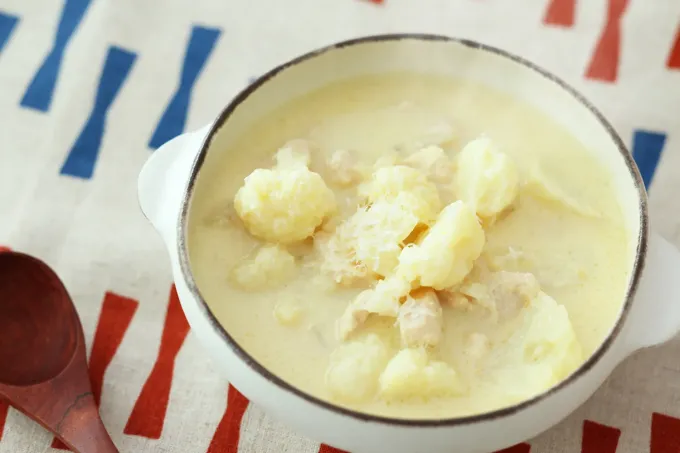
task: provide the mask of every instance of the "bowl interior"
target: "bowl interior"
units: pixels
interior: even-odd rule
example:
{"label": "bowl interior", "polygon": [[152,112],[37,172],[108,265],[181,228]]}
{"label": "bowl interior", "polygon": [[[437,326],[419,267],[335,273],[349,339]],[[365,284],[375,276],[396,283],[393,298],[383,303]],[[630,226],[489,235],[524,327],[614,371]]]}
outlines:
{"label": "bowl interior", "polygon": [[[646,197],[639,173],[629,153],[609,124],[589,103],[564,83],[528,62],[498,50],[470,42],[433,36],[382,36],[347,42],[303,56],[268,73],[239,95],[220,116],[198,161],[199,168],[194,169],[194,177],[206,176],[219,166],[210,164],[221,160],[220,151],[229,148],[256,121],[291,100],[334,82],[359,76],[399,72],[412,72],[448,76],[471,80],[508,94],[535,107],[567,130],[583,144],[603,166],[609,169],[628,233],[628,280],[629,290],[634,287],[637,276],[638,259],[646,230]],[[602,355],[611,341],[606,341],[581,368],[586,369]],[[622,317],[630,303],[629,297],[609,335],[609,340],[620,327]]]}

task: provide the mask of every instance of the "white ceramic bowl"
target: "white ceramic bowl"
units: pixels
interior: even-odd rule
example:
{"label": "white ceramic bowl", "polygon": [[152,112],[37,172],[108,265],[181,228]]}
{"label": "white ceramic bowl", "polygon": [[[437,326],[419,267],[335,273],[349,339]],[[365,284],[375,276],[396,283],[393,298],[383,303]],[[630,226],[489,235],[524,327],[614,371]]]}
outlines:
{"label": "white ceramic bowl", "polygon": [[[593,106],[563,82],[527,61],[502,51],[472,42],[428,35],[392,35],[369,37],[345,42],[307,54],[267,73],[232,100],[214,123],[194,132],[183,134],[158,149],[144,166],[139,179],[139,197],[142,210],[162,236],[169,250],[176,285],[183,309],[195,334],[221,367],[229,381],[253,402],[304,435],[354,453],[451,453],[473,453],[494,451],[535,436],[561,420],[585,401],[623,359],[638,349],[667,341],[680,330],[680,254],[669,243],[649,231],[646,195],[640,175],[628,151],[611,126]],[[476,416],[437,420],[400,420],[368,415],[337,407],[291,386],[268,371],[239,346],[217,321],[195,284],[188,260],[186,233],[194,181],[205,165],[210,165],[212,153],[219,153],[254,121],[284,102],[334,81],[355,76],[395,71],[411,71],[468,78],[508,93],[536,107],[562,125],[582,142],[611,170],[631,239],[630,272],[627,295],[617,321],[604,342],[582,366],[563,382],[546,392],[515,406]]]}

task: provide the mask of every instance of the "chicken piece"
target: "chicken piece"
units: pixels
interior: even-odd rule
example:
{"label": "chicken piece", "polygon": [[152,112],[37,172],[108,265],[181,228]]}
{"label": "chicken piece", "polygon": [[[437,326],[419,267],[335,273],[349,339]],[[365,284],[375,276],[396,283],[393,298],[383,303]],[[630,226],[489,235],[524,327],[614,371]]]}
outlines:
{"label": "chicken piece", "polygon": [[280,285],[291,278],[296,273],[297,269],[295,258],[284,248],[278,245],[265,245],[258,249],[256,253],[233,268],[231,275],[234,282],[242,288],[250,290],[267,289]]}
{"label": "chicken piece", "polygon": [[442,148],[432,145],[421,149],[408,157],[404,160],[404,164],[417,169],[426,174],[433,182],[441,184],[451,182],[453,178],[453,164]]}
{"label": "chicken piece", "polygon": [[519,188],[519,175],[515,165],[509,156],[499,151],[489,138],[479,138],[468,143],[458,155],[456,161],[456,171],[454,181],[454,191],[458,198],[464,201],[473,207],[478,216],[490,223],[513,203],[518,194]]}
{"label": "chicken piece", "polygon": [[397,273],[409,281],[419,283],[413,287],[425,286],[440,290],[449,288],[461,282],[472,269],[475,260],[480,256],[485,240],[485,234],[472,209],[462,201],[457,201],[442,209],[438,219],[421,240],[404,248],[399,257],[399,264],[397,268]]}
{"label": "chicken piece", "polygon": [[469,357],[474,360],[479,360],[483,358],[490,350],[490,343],[489,339],[486,335],[479,333],[472,333],[468,338],[467,345],[465,349],[465,354]]}
{"label": "chicken piece", "polygon": [[522,308],[527,307],[540,291],[540,286],[534,275],[530,273],[499,271],[484,276],[480,282],[466,282],[459,288],[460,292],[477,304],[491,311],[501,319],[506,319],[516,316]]}
{"label": "chicken piece", "polygon": [[406,302],[399,308],[398,321],[402,343],[406,347],[431,346],[436,346],[441,339],[443,330],[443,317],[442,308],[435,292],[429,289],[417,290],[406,298]]}
{"label": "chicken piece", "polygon": [[411,289],[410,283],[396,277],[391,277],[387,279],[379,281],[375,287],[363,291],[352,301],[336,324],[336,329],[337,337],[344,342],[368,317],[371,314],[396,318],[399,314],[401,302],[408,294]]}
{"label": "chicken piece", "polygon": [[334,151],[328,160],[327,166],[330,171],[330,175],[329,176],[334,183],[340,186],[349,186],[358,182],[361,178],[361,173],[357,166],[357,161],[349,151],[342,149]]}
{"label": "chicken piece", "polygon": [[387,400],[403,400],[415,398],[424,399],[438,397],[459,395],[465,392],[465,388],[454,369],[448,364],[438,361],[430,361],[427,351],[423,348],[409,348],[401,351],[393,358],[389,362],[379,378],[379,390],[380,396]]}
{"label": "chicken piece", "polygon": [[495,303],[496,310],[501,318],[505,318],[514,317],[523,308],[527,307],[533,299],[537,297],[540,291],[540,286],[535,276],[531,273],[511,272],[501,271],[493,274],[491,290],[491,296]]}
{"label": "chicken piece", "polygon": [[244,180],[244,184],[237,192],[234,199],[234,208],[250,233],[258,238],[271,242],[287,244],[303,240],[313,235],[316,228],[337,209],[334,193],[328,188],[320,175],[309,170],[306,166],[291,163],[291,167],[268,169],[256,169]]}
{"label": "chicken piece", "polygon": [[404,192],[411,194],[411,210],[423,224],[429,224],[436,219],[441,207],[441,203],[436,186],[428,180],[425,174],[413,168],[401,165],[385,167],[379,169],[374,172],[370,181],[359,186],[359,194],[369,203],[373,203],[381,199],[390,201],[395,199]]}
{"label": "chicken piece", "polygon": [[457,309],[464,311],[468,311],[472,309],[473,303],[467,296],[461,293],[457,289],[451,288],[435,291],[442,305]]}
{"label": "chicken piece", "polygon": [[326,387],[334,398],[341,401],[356,403],[367,400],[375,394],[378,386],[378,380],[389,359],[389,349],[381,339],[375,334],[369,334],[362,338],[342,344],[332,352],[325,376]]}
{"label": "chicken piece", "polygon": [[275,160],[279,168],[309,167],[311,160],[311,151],[313,147],[312,143],[307,140],[301,139],[295,139],[286,143],[283,147],[279,149],[275,155]]}

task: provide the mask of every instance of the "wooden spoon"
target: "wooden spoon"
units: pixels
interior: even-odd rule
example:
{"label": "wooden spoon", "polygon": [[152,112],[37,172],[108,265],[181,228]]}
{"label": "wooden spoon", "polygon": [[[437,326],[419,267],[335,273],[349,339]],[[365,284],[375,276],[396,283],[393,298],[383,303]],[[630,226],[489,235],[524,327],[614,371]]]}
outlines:
{"label": "wooden spoon", "polygon": [[93,396],[89,379],[83,330],[74,306],[64,286],[56,274],[42,261],[24,254],[13,252],[1,252],[0,257],[0,397],[50,431],[76,453],[118,453],[101,420]]}

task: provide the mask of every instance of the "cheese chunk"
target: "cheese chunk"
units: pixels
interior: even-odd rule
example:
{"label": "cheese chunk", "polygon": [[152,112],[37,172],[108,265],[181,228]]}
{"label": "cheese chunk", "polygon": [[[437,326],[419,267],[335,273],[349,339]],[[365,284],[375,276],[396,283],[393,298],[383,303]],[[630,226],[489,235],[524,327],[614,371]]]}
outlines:
{"label": "cheese chunk", "polygon": [[471,208],[461,201],[456,201],[442,210],[436,222],[419,243],[409,245],[404,249],[399,257],[398,273],[412,282],[419,282],[420,286],[425,286],[440,290],[453,286],[461,282],[471,270],[475,261],[481,254],[485,241],[484,231]]}
{"label": "cheese chunk", "polygon": [[411,194],[412,211],[422,223],[429,224],[436,218],[441,208],[441,203],[436,186],[428,180],[426,175],[420,171],[410,167],[401,165],[380,168],[374,172],[370,181],[359,186],[359,194],[365,198],[369,204],[381,199],[390,201],[395,199],[401,194],[406,192]]}
{"label": "cheese chunk", "polygon": [[335,399],[347,402],[360,402],[371,398],[376,392],[380,375],[389,359],[389,349],[381,339],[375,334],[369,334],[362,338],[342,344],[335,349],[331,355],[325,378],[326,388]]}
{"label": "cheese chunk", "polygon": [[379,380],[380,386],[380,396],[387,400],[401,400],[415,398],[426,399],[436,397],[461,395],[465,390],[455,370],[446,363],[437,361],[430,361],[426,350],[422,348],[409,348],[401,351],[389,361]]}
{"label": "cheese chunk", "polygon": [[319,174],[312,172],[305,166],[294,164],[288,168],[256,169],[245,179],[244,184],[235,195],[234,206],[238,214],[251,234],[266,241],[287,244],[302,240],[313,235],[316,228],[337,209],[334,194],[327,186]]}
{"label": "cheese chunk", "polygon": [[274,287],[279,285],[291,278],[295,273],[297,269],[294,257],[284,248],[278,245],[265,245],[258,249],[254,256],[243,261],[232,270],[232,278],[236,284],[245,289],[254,290]]}
{"label": "cheese chunk", "polygon": [[454,184],[454,191],[458,198],[471,205],[479,216],[486,219],[492,219],[511,205],[517,196],[519,189],[519,177],[517,169],[512,160],[505,154],[497,150],[493,142],[487,138],[479,138],[467,144],[457,157]]}

